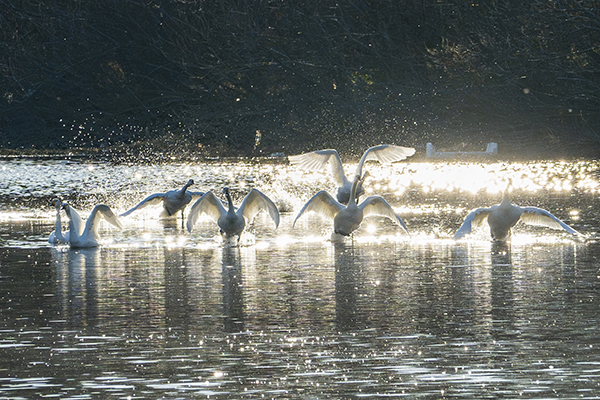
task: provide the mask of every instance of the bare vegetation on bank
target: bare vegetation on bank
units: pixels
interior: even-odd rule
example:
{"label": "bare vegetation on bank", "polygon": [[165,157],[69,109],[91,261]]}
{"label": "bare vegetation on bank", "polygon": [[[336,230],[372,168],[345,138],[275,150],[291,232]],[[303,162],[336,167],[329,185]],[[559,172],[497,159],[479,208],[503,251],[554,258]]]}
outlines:
{"label": "bare vegetation on bank", "polygon": [[90,148],[144,158],[146,154],[221,156],[263,156],[278,152],[289,154],[332,146],[347,154],[359,154],[372,144],[384,142],[419,147],[429,141],[455,149],[478,150],[491,141],[498,142],[501,151],[535,157],[546,155],[596,155],[599,147],[600,13],[597,2],[588,0],[466,2],[457,0],[381,1],[296,1],[106,0],[43,0],[38,2],[0,0],[0,147],[21,152]]}

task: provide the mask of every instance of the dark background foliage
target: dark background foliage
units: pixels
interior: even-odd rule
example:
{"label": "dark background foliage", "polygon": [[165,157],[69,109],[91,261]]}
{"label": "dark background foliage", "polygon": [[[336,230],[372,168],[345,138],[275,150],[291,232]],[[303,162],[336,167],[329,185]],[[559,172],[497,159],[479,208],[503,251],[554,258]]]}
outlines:
{"label": "dark background foliage", "polygon": [[127,152],[183,152],[229,156],[255,156],[283,152],[287,154],[332,147],[349,154],[359,154],[368,146],[386,142],[423,148],[426,142],[453,149],[482,150],[489,141],[498,141],[501,152],[531,157],[570,155],[594,156],[600,147],[599,93],[600,73],[600,2],[588,0],[487,0],[483,2],[456,0],[351,0],[347,1],[231,0],[44,0],[38,1],[0,0],[0,146],[6,149],[112,148]]}

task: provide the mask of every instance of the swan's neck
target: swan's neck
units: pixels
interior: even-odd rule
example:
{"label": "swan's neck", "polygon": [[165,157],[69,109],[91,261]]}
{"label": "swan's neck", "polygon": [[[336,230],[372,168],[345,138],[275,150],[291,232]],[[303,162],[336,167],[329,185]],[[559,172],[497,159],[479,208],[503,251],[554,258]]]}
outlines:
{"label": "swan's neck", "polygon": [[358,185],[358,184],[360,181],[360,177],[356,176],[355,176],[353,184],[351,190],[350,194],[350,198],[348,202],[348,206],[352,205],[355,206],[357,205],[356,200],[356,193]]}
{"label": "swan's neck", "polygon": [[179,191],[180,195],[184,195],[186,192],[189,186],[191,186],[191,183],[188,182],[187,184],[183,186],[181,190]]}
{"label": "swan's neck", "polygon": [[503,194],[503,199],[502,197],[501,205],[506,206],[512,205],[511,204],[511,200],[507,189]]}
{"label": "swan's neck", "polygon": [[227,191],[225,194],[228,204],[228,210],[230,213],[235,212],[235,207],[234,207],[232,199],[229,192]]}

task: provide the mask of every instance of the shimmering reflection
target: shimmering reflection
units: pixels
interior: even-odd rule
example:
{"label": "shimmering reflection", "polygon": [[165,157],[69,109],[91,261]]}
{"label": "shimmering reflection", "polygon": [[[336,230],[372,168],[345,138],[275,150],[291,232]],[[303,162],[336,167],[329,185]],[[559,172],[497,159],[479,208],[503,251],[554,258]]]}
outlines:
{"label": "shimmering reflection", "polygon": [[[331,242],[331,224],[312,214],[292,229],[295,212],[314,191],[326,187],[330,179],[316,174],[304,174],[281,165],[220,164],[216,165],[117,166],[41,163],[38,168],[52,168],[62,179],[20,181],[37,163],[7,163],[5,178],[33,196],[64,189],[98,193],[81,201],[83,211],[100,199],[118,202],[123,211],[151,188],[172,187],[183,173],[199,182],[199,190],[237,185],[259,187],[287,208],[276,232],[266,215],[258,215],[249,233],[252,238],[238,247],[225,246],[215,231],[200,230],[190,235],[181,229],[180,220],[166,224],[149,213],[125,220],[125,230],[101,232],[112,239],[96,249],[74,250],[45,242],[53,226],[53,211],[19,205],[0,213],[0,397],[13,398],[306,398],[594,398],[600,387],[599,319],[600,295],[597,183],[598,163],[458,164],[399,163],[387,169],[373,164],[370,190],[386,197],[407,222],[412,235],[400,235],[396,226],[383,220],[368,220],[351,238]],[[575,241],[554,231],[519,228],[508,245],[491,243],[486,231],[460,243],[449,239],[468,209],[498,201],[496,186],[507,176],[520,177],[514,194],[520,202],[548,208],[591,237],[589,241]],[[1,187],[5,195],[22,196],[21,192]]]}
{"label": "shimmering reflection", "polygon": [[363,328],[358,325],[362,322],[357,314],[357,299],[360,295],[360,287],[364,280],[360,275],[360,264],[357,263],[353,245],[344,243],[334,243],[335,257],[335,294],[336,316],[336,326],[338,331],[345,332]]}
{"label": "shimmering reflection", "polygon": [[518,333],[515,326],[516,315],[515,312],[515,292],[511,251],[511,245],[501,242],[494,242],[492,246],[491,261],[492,265],[491,274],[490,294],[491,300],[491,311],[492,337],[497,341],[508,340],[512,340],[517,337]]}
{"label": "shimmering reflection", "polygon": [[[376,194],[384,196],[408,224],[412,234],[425,234],[449,238],[470,209],[498,204],[508,177],[513,181],[512,197],[516,204],[537,206],[548,210],[583,233],[596,235],[597,228],[593,224],[586,226],[594,215],[588,206],[600,192],[599,163],[592,161],[561,162],[555,161],[516,163],[423,163],[406,161],[387,166],[371,162],[366,166],[370,173],[366,195]],[[21,218],[54,218],[53,209],[44,202],[56,196],[70,199],[84,214],[100,201],[106,203],[118,212],[124,211],[149,193],[168,190],[183,183],[188,177],[195,180],[194,191],[220,190],[228,185],[234,193],[246,193],[249,187],[255,187],[269,195],[283,213],[297,213],[303,204],[320,189],[336,190],[327,175],[313,172],[307,173],[285,164],[267,163],[172,164],[152,165],[118,165],[58,160],[39,161],[25,160],[1,160],[0,177],[6,185],[0,187],[0,199],[10,200],[0,215],[0,221],[11,221]],[[156,223],[157,208],[149,207],[137,214],[122,219],[127,227],[137,227],[141,224]],[[288,228],[282,225],[278,231],[254,230],[249,242],[264,235],[277,237]],[[215,231],[203,227],[192,237],[215,238]],[[330,230],[330,225],[320,222],[319,230]],[[165,228],[182,228],[180,220]],[[347,170],[353,170],[357,165],[347,164]],[[33,208],[29,209],[22,204],[32,203]],[[305,218],[300,223],[313,224]],[[113,232],[111,236],[118,236],[118,232]]]}
{"label": "shimmering reflection", "polygon": [[230,333],[242,332],[244,329],[244,317],[243,286],[242,263],[239,247],[232,247],[228,246],[223,248],[222,253],[223,304],[224,322],[224,331]]}

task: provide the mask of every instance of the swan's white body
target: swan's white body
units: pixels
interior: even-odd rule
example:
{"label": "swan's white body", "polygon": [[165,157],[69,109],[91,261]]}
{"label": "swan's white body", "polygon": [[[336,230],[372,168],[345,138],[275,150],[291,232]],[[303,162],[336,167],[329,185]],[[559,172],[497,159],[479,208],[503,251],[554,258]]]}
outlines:
{"label": "swan's white body", "polygon": [[201,197],[205,193],[188,191],[187,188],[195,183],[191,178],[181,189],[168,191],[164,193],[156,193],[147,197],[134,207],[119,215],[122,217],[129,215],[135,211],[151,205],[163,204],[163,209],[160,215],[161,218],[175,218],[177,213],[181,210],[182,217],[186,207],[193,199]]}
{"label": "swan's white body", "polygon": [[520,221],[530,225],[539,226],[543,226],[555,229],[562,229],[571,234],[576,235],[581,235],[577,231],[563,222],[546,210],[536,207],[520,207],[512,204],[507,189],[504,193],[501,203],[487,208],[479,208],[472,211],[468,214],[463,223],[455,233],[454,239],[460,239],[471,232],[473,228],[479,227],[487,220],[493,241],[505,241],[509,239],[511,235],[511,229]]}
{"label": "swan's white body", "polygon": [[[345,174],[340,156],[336,150],[332,149],[326,149],[288,157],[290,163],[304,169],[316,171],[322,171],[329,163],[335,184],[338,186],[337,197],[338,202],[348,205],[353,179],[348,179]],[[364,192],[362,185],[362,181],[364,178],[362,171],[364,163],[369,160],[379,161],[383,164],[390,164],[394,162],[403,160],[415,153],[415,149],[411,148],[392,145],[381,145],[368,148],[358,163],[355,175],[360,181],[356,193],[359,198]]]}
{"label": "swan's white body", "polygon": [[94,207],[84,226],[83,223],[76,210],[72,208],[69,204],[63,202],[63,208],[69,218],[69,233],[67,241],[72,248],[89,248],[98,246],[99,235],[97,231],[100,220],[104,218],[107,222],[122,230],[122,225],[109,207],[105,205],[98,205]]}
{"label": "swan's white body", "polygon": [[341,235],[348,236],[359,227],[364,217],[371,216],[382,216],[390,219],[401,227],[408,234],[406,226],[400,217],[396,214],[391,206],[381,196],[371,196],[366,199],[359,205],[357,205],[356,198],[356,191],[359,183],[358,179],[354,181],[351,189],[350,200],[347,206],[342,204],[334,199],[330,194],[323,190],[314,195],[302,208],[294,221],[293,226],[295,226],[296,221],[305,213],[312,211],[334,220],[334,232]]}
{"label": "swan's white body", "polygon": [[[70,231],[63,232],[62,229],[61,212],[63,208],[63,202],[59,199],[56,198],[52,200],[52,205],[56,208],[56,213],[55,230],[50,233],[49,237],[48,242],[52,244],[64,244],[69,243]],[[80,216],[77,214],[76,219]]]}
{"label": "swan's white body", "polygon": [[237,211],[234,206],[228,188],[224,188],[223,191],[227,199],[228,209],[225,208],[220,200],[210,191],[205,194],[193,205],[189,213],[186,226],[190,233],[198,219],[202,214],[206,214],[216,222],[223,234],[227,237],[240,236],[244,229],[247,223],[250,223],[256,214],[262,210],[267,210],[277,229],[280,217],[278,209],[272,201],[265,195],[256,189],[252,189],[245,197]]}

